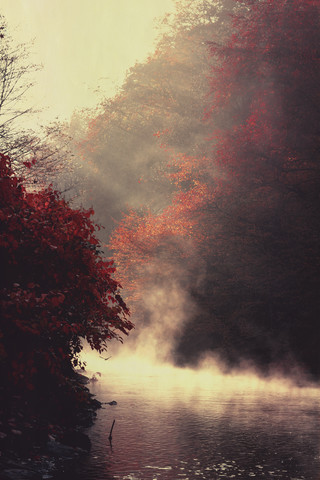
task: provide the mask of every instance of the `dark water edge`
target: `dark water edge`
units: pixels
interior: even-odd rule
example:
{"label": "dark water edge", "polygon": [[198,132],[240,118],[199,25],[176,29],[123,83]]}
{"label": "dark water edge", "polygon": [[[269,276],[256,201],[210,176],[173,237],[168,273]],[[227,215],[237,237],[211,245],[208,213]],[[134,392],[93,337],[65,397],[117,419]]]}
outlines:
{"label": "dark water edge", "polygon": [[[245,385],[232,388],[228,385],[196,385],[194,389],[189,385],[170,380],[170,386],[165,379],[150,375],[146,377],[135,378],[131,375],[121,377],[110,375],[105,379],[92,385],[91,390],[101,402],[118,401],[116,406],[107,405],[98,414],[95,424],[88,430],[92,443],[91,455],[81,458],[72,478],[76,480],[146,480],[247,479],[320,480],[320,411],[319,390],[305,389],[249,388]],[[113,419],[116,419],[111,446],[108,438]]]}
{"label": "dark water edge", "polygon": [[[53,424],[49,409],[46,412],[46,403],[42,403],[42,409],[40,414],[33,406],[26,416],[23,407],[28,404],[26,398],[20,394],[12,396],[12,404],[10,409],[3,404],[0,425],[0,480],[36,480],[68,478],[73,475],[81,457],[85,457],[89,453],[91,446],[90,438],[82,431],[94,423],[97,409],[101,408],[101,404],[89,391],[85,386],[90,380],[78,372],[73,372],[73,381],[78,390],[85,393],[85,401],[80,407],[75,405],[71,416],[60,423]],[[9,415],[3,414],[9,411]]]}

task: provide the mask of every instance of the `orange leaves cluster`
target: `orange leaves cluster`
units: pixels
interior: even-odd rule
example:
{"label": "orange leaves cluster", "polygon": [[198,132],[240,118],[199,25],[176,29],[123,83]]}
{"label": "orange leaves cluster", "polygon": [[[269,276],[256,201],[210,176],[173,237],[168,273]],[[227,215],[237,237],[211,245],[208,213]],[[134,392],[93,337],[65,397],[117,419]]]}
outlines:
{"label": "orange leaves cluster", "polygon": [[155,214],[147,209],[139,212],[132,209],[125,215],[112,236],[109,247],[113,250],[119,276],[122,284],[134,298],[140,298],[143,288],[148,279],[148,272],[155,259],[161,260],[167,274],[174,268],[174,264],[197,252],[199,246],[204,244],[206,233],[199,226],[204,217],[204,208],[213,201],[213,192],[208,183],[204,181],[206,168],[209,162],[206,158],[196,159],[182,154],[171,160],[166,174],[177,188],[171,203],[159,213]]}

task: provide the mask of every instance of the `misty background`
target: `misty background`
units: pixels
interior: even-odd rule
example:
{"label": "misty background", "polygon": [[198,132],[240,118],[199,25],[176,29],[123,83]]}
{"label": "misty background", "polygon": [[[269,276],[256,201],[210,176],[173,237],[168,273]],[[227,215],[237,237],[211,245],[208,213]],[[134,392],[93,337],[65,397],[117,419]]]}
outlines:
{"label": "misty background", "polygon": [[[295,11],[275,10],[284,21],[280,29],[270,24],[266,14],[259,31],[250,30],[251,11],[232,1],[184,1],[176,2],[175,10],[158,19],[158,39],[153,52],[129,69],[122,84],[113,96],[103,95],[103,85],[99,89],[100,100],[95,107],[75,111],[70,120],[53,123],[45,133],[46,145],[33,139],[33,154],[39,160],[29,175],[30,184],[54,183],[74,205],[94,208],[96,222],[104,227],[98,234],[106,255],[114,257],[136,329],[126,341],[127,349],[152,352],[152,357],[181,366],[198,366],[205,359],[212,358],[224,372],[247,369],[262,375],[287,375],[316,381],[320,375],[319,325],[319,185],[318,146],[319,104],[317,89],[320,73],[316,63],[319,41],[319,8],[306,7],[301,14],[307,28],[294,29]],[[248,44],[229,43],[233,28],[231,14],[240,12],[257,47],[253,52]],[[247,124],[255,111],[260,117],[254,124],[254,134],[239,127]],[[304,52],[310,51],[316,45],[316,52],[304,60]],[[272,45],[271,54],[263,49],[268,42]],[[254,103],[263,96],[264,103]],[[227,65],[236,65],[229,72]]]}

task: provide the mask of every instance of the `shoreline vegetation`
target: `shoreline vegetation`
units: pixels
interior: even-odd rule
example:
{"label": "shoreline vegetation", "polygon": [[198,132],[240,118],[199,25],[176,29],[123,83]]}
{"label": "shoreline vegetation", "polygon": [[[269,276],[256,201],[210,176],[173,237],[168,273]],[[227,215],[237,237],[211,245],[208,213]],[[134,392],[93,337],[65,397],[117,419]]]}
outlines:
{"label": "shoreline vegetation", "polygon": [[88,453],[91,445],[89,437],[82,432],[84,428],[92,425],[97,410],[102,404],[93,397],[86,385],[89,380],[75,369],[83,371],[84,367],[79,357],[82,347],[82,340],[86,340],[92,349],[100,353],[107,349],[107,343],[113,339],[122,340],[121,334],[127,335],[133,325],[128,319],[129,311],[120,294],[120,285],[114,278],[115,269],[112,261],[103,258],[99,240],[95,237],[96,225],[90,220],[93,210],[73,209],[57,190],[50,188],[29,193],[22,179],[15,174],[10,157],[0,154],[0,258],[3,274],[0,278],[0,301],[1,307],[0,330],[0,394],[2,399],[0,407],[0,480],[30,480],[62,478],[65,472],[74,470],[75,462],[80,455]]}
{"label": "shoreline vegetation", "polygon": [[[100,404],[85,385],[88,379],[75,370],[84,367],[79,357],[84,340],[100,354],[106,350],[110,340],[121,340],[134,326],[129,320],[130,311],[121,297],[121,286],[115,277],[116,270],[112,259],[106,257],[97,233],[102,227],[93,221],[94,209],[74,204],[72,196],[66,194],[77,182],[75,170],[65,168],[71,161],[73,154],[69,148],[70,138],[62,125],[49,125],[37,133],[24,129],[20,119],[36,113],[35,109],[24,107],[25,94],[34,84],[31,77],[41,66],[31,64],[27,44],[16,45],[8,32],[6,21],[0,13],[0,263],[1,267],[0,286],[0,397],[0,480],[13,480],[63,478],[64,472],[72,471],[79,456],[90,451],[90,439],[82,430],[92,424]],[[66,186],[70,175],[73,180]]]}
{"label": "shoreline vegetation", "polygon": [[[96,412],[102,405],[90,392],[86,385],[90,382],[89,378],[77,371],[73,371],[69,379],[75,389],[82,394],[85,400],[76,410],[65,404],[63,411],[58,412],[50,406],[49,396],[55,395],[59,396],[61,393],[53,388],[51,392],[42,392],[42,401],[46,401],[40,409],[23,395],[17,392],[4,402],[1,413],[0,428],[0,442],[2,454],[0,458],[0,480],[32,480],[55,479],[63,478],[73,471],[76,463],[80,457],[89,453],[91,448],[91,442],[89,436],[83,431],[92,425],[96,416]],[[7,396],[1,387],[3,398]]]}

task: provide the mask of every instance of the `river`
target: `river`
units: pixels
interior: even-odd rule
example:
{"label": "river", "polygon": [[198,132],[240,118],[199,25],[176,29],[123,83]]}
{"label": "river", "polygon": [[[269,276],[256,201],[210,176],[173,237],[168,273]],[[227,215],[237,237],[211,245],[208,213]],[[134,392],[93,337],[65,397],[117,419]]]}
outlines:
{"label": "river", "polygon": [[[168,367],[143,369],[133,363],[115,370],[109,361],[99,381],[90,383],[90,389],[101,402],[117,401],[117,405],[106,405],[99,411],[95,424],[88,431],[92,441],[91,455],[81,461],[74,480],[141,480],[252,479],[320,480],[320,404],[319,391],[314,388],[295,388],[281,380],[265,381],[249,376],[233,376],[214,375],[209,372],[192,372]],[[108,438],[113,420],[115,420],[111,444]]]}

